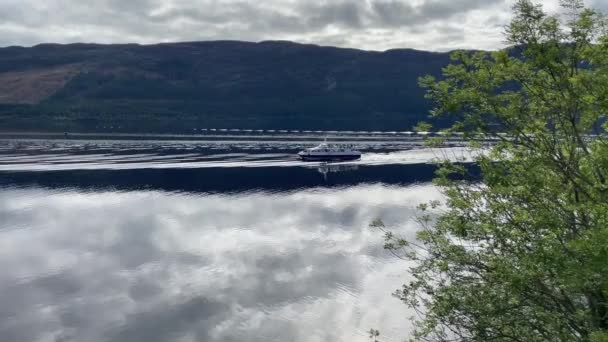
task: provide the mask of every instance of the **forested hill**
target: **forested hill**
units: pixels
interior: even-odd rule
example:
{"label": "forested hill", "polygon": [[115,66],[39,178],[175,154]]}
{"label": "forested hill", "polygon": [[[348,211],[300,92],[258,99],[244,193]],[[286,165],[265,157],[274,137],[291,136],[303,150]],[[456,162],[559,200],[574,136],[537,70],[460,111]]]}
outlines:
{"label": "forested hill", "polygon": [[151,45],[43,44],[29,48],[11,47],[0,48],[0,130],[152,132],[187,132],[198,127],[227,128],[385,130],[408,130],[418,121],[426,118],[429,105],[417,83],[417,77],[427,74],[438,75],[442,67],[449,63],[448,53],[435,53],[406,49],[377,52],[274,41],[255,43],[231,41],[213,41]]}

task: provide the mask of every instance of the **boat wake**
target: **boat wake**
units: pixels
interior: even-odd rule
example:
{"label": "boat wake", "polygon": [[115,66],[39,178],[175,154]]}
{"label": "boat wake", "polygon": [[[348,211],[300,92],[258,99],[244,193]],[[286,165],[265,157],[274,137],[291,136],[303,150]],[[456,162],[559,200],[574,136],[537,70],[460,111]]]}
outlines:
{"label": "boat wake", "polygon": [[[103,152],[62,149],[61,150],[31,151],[24,151],[0,152],[0,171],[50,171],[73,170],[107,170],[152,169],[199,168],[262,167],[314,167],[326,165],[326,162],[301,162],[295,153],[251,153],[215,153],[211,150],[205,149],[195,153],[185,150],[174,150],[170,151],[162,150],[141,152],[121,149],[117,149]],[[448,159],[455,162],[471,162],[474,158],[474,152],[466,148],[455,147],[453,148],[422,148],[403,151],[377,152],[363,152],[360,160],[337,162],[331,162],[330,165],[356,165],[360,166],[369,165],[414,164],[431,163],[435,161]]]}

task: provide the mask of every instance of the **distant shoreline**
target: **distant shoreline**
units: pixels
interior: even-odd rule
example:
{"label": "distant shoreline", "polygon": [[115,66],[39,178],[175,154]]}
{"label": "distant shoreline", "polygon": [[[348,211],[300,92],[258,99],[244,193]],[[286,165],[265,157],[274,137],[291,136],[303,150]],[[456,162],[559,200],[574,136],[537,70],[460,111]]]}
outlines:
{"label": "distant shoreline", "polygon": [[295,139],[293,138],[316,140],[327,138],[332,140],[349,139],[355,138],[363,140],[372,140],[393,139],[422,140],[425,135],[412,132],[358,131],[298,131],[276,130],[223,130],[208,130],[204,132],[193,134],[153,133],[123,133],[79,132],[68,132],[64,133],[56,132],[0,132],[0,139],[85,139],[114,140],[175,140],[242,139],[246,138],[255,139],[263,138],[272,140],[277,139]]}

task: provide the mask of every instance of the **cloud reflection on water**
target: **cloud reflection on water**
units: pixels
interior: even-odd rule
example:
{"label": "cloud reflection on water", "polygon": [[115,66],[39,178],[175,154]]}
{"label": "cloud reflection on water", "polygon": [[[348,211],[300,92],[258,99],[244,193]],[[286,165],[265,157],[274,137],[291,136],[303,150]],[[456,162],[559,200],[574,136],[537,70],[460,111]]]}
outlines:
{"label": "cloud reflection on water", "polygon": [[412,237],[416,229],[413,216],[415,206],[422,201],[441,198],[439,192],[430,185],[399,187],[360,185],[341,189],[313,189],[279,193],[257,192],[236,194],[196,195],[149,191],[121,192],[78,192],[69,190],[15,189],[0,190],[0,278],[0,336],[6,341],[368,341],[366,331],[372,327],[382,330],[384,341],[402,340],[409,332],[408,311],[389,294],[406,280],[407,264],[382,251],[382,234],[369,228],[368,223],[377,216]]}

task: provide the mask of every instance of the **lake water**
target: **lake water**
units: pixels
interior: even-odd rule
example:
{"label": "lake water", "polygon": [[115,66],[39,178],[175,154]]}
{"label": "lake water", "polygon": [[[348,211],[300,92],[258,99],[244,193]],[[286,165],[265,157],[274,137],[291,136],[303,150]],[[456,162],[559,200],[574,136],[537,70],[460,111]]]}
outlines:
{"label": "lake water", "polygon": [[461,148],[438,150],[415,148],[400,140],[358,143],[364,154],[361,161],[334,164],[302,163],[293,154],[312,142],[293,139],[287,141],[230,139],[187,141],[52,140],[0,140],[0,269],[0,341],[370,341],[366,332],[371,328],[381,330],[382,341],[400,341],[407,337],[411,327],[409,310],[390,294],[408,280],[408,264],[383,250],[382,233],[367,226],[377,217],[403,235],[413,237],[416,231],[415,207],[422,202],[442,197],[430,183],[433,171],[432,159],[446,156],[459,160],[468,154]]}

